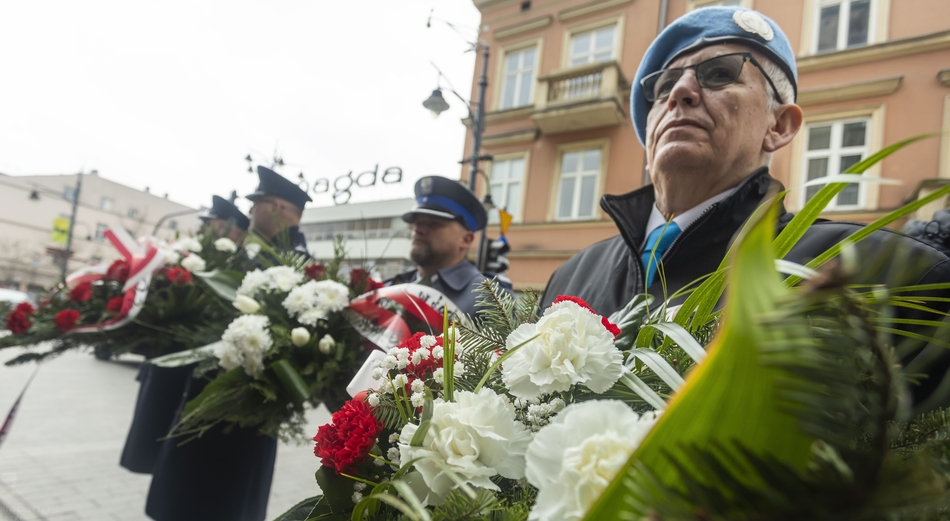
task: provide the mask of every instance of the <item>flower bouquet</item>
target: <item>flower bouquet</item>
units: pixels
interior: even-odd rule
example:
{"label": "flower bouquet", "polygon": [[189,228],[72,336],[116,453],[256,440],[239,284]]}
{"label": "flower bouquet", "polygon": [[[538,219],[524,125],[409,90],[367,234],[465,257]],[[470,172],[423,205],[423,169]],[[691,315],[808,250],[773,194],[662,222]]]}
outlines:
{"label": "flower bouquet", "polygon": [[[860,267],[848,262],[847,248],[862,237],[850,237],[804,267],[780,260],[829,201],[854,178],[832,179],[775,239],[774,197],[747,224],[722,268],[696,285],[686,302],[675,311],[643,294],[609,318],[598,316],[576,298],[561,298],[538,316],[534,294],[513,302],[496,289],[483,288],[481,317],[474,325],[449,328],[443,337],[417,337],[372,359],[376,384],[347,403],[314,437],[322,467],[316,472],[321,494],[301,502],[277,520],[340,519],[495,520],[609,520],[950,519],[950,413],[940,408],[919,415],[908,399],[906,380],[913,377],[897,361],[908,340],[946,347],[941,297],[928,297],[922,290],[950,290],[950,286],[848,285],[850,278],[875,262]],[[924,198],[869,226],[880,227],[930,201]],[[926,319],[893,318],[895,306],[924,311]],[[940,327],[944,331],[928,337],[913,331],[908,326]],[[727,286],[730,290],[723,309],[717,306]]]}

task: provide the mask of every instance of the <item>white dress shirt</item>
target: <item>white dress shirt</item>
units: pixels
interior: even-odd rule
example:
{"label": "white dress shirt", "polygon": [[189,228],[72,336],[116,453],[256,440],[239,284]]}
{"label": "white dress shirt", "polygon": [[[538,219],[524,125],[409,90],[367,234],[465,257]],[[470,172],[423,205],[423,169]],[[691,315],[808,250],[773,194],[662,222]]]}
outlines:
{"label": "white dress shirt", "polygon": [[[672,222],[676,223],[682,232],[695,222],[705,211],[715,204],[731,195],[739,187],[735,187],[718,194],[710,198],[682,213],[673,217]],[[654,203],[649,220],[645,229],[644,240],[640,248],[641,252],[645,246],[646,240],[654,229],[666,225],[667,220]]]}

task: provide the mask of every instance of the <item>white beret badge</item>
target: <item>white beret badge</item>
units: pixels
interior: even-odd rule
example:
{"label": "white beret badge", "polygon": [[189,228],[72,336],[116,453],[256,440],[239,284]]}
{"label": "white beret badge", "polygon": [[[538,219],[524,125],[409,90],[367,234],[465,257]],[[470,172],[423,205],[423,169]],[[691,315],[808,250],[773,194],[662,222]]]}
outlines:
{"label": "white beret badge", "polygon": [[740,28],[747,32],[759,35],[766,41],[771,41],[774,37],[774,33],[771,26],[767,23],[763,17],[754,11],[746,10],[737,10],[733,15],[733,19]]}

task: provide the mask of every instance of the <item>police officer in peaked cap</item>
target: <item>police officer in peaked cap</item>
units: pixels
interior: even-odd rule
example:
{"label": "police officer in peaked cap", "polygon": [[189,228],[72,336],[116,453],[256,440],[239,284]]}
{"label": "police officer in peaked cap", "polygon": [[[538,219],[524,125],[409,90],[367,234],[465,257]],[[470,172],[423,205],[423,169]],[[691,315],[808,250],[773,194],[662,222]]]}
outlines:
{"label": "police officer in peaked cap", "polygon": [[487,212],[474,194],[459,182],[438,176],[430,176],[419,179],[415,186],[416,205],[401,217],[413,226],[410,256],[417,268],[397,275],[385,281],[386,285],[413,283],[428,285],[446,295],[462,312],[472,315],[475,311],[475,295],[473,291],[479,283],[487,279],[467,258],[468,251],[475,239],[475,233],[487,225]]}
{"label": "police officer in peaked cap", "polygon": [[212,199],[212,206],[199,214],[199,218],[202,222],[202,229],[211,231],[218,237],[227,237],[239,244],[249,229],[250,221],[248,217],[230,201],[215,195]]}
{"label": "police officer in peaked cap", "polygon": [[250,231],[278,249],[295,251],[308,255],[305,238],[299,227],[305,205],[313,199],[296,184],[265,166],[258,166],[259,186],[255,192],[246,197],[254,203],[250,212]]}

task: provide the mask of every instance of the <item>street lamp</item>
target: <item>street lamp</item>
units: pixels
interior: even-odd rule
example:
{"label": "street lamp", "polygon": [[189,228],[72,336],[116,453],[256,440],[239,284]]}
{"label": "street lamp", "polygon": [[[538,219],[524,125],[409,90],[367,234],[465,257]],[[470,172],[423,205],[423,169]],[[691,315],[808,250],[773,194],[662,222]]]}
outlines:
{"label": "street lamp", "polygon": [[[490,192],[490,179],[484,172],[479,170],[478,165],[479,160],[490,160],[492,156],[481,156],[480,151],[484,127],[485,105],[486,92],[488,83],[487,74],[490,51],[488,44],[480,39],[473,43],[475,50],[482,49],[482,69],[478,84],[479,85],[478,100],[473,114],[472,107],[473,103],[466,100],[451,87],[448,90],[461,100],[468,110],[472,126],[473,138],[472,154],[469,158],[463,159],[461,163],[469,163],[468,188],[475,193],[477,173],[481,173],[485,178],[487,183],[486,190]],[[442,95],[441,87],[437,86],[428,99],[423,102],[423,107],[428,108],[435,118],[450,107]],[[480,272],[485,270],[486,231],[483,227],[480,237],[477,256],[477,266]],[[489,192],[485,198],[487,203],[492,203]],[[436,67],[440,78],[444,77],[441,71]]]}

